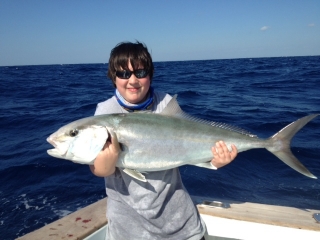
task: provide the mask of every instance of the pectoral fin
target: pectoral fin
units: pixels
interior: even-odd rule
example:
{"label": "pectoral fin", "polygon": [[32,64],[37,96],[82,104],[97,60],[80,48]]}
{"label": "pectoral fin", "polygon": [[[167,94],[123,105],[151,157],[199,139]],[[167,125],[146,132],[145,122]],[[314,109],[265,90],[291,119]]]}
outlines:
{"label": "pectoral fin", "polygon": [[147,182],[147,181],[144,175],[138,171],[137,170],[129,169],[124,169],[123,171],[130,176],[138,180],[143,182]]}
{"label": "pectoral fin", "polygon": [[196,164],[193,164],[194,166],[206,168],[214,170],[218,170],[217,169],[211,162],[210,160],[209,162],[205,162]]}

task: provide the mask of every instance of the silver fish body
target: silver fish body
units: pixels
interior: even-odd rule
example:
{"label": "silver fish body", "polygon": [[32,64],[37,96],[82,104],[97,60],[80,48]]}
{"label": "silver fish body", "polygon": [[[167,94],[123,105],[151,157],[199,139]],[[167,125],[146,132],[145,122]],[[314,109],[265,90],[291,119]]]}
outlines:
{"label": "silver fish body", "polygon": [[211,148],[218,140],[224,140],[228,146],[235,143],[239,152],[254,148],[261,148],[271,144],[266,141],[256,138],[223,129],[206,124],[197,123],[190,121],[184,119],[161,115],[147,114],[122,114],[118,115],[104,116],[111,118],[115,118],[119,125],[114,127],[113,129],[123,147],[117,166],[125,168],[135,169],[141,171],[154,171],[163,170],[176,167],[187,164],[193,165],[208,162],[213,158]]}
{"label": "silver fish body", "polygon": [[174,97],[161,114],[142,113],[112,114],[89,117],[71,123],[61,128],[47,139],[55,148],[47,151],[50,155],[80,163],[91,164],[108,138],[108,134],[115,135],[122,148],[116,167],[128,169],[129,175],[146,171],[158,171],[178,167],[186,164],[215,169],[210,163],[212,156],[211,148],[218,141],[223,140],[230,147],[233,143],[240,152],[256,148],[266,148],[288,165],[297,171],[309,177],[316,178],[293,155],[290,150],[290,141],[296,132],[319,114],[309,115],[290,124],[269,139],[261,139],[244,131],[220,123],[212,123],[189,116],[181,110]]}

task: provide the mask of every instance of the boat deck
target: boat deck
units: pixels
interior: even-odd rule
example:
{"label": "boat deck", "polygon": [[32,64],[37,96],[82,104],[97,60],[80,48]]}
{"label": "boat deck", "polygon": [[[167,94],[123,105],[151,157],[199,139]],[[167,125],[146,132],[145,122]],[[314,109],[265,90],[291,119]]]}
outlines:
{"label": "boat deck", "polygon": [[[320,224],[313,216],[316,214],[320,213],[320,210],[302,209],[280,206],[268,205],[244,202],[237,202],[224,200],[217,203],[217,207],[212,207],[202,204],[197,205],[199,211],[203,217],[210,217],[214,219],[236,220],[236,224],[248,222],[253,223],[257,223],[261,226],[266,226],[286,227],[282,229],[288,229],[305,230],[305,232],[311,232],[312,236],[317,236],[316,239],[320,239]],[[20,240],[39,240],[45,239],[49,240],[58,239],[83,239],[107,224],[107,220],[105,215],[106,209],[106,197],[61,219],[47,225],[35,231],[18,238]],[[222,208],[221,205],[228,206],[230,208]],[[212,239],[224,239],[222,238],[209,238]],[[223,201],[223,205],[219,203]],[[292,231],[293,235],[296,231]],[[294,239],[289,237],[288,239]]]}
{"label": "boat deck", "polygon": [[20,240],[45,240],[66,239],[70,240],[83,239],[99,229],[103,226],[107,224],[106,213],[106,198],[105,198],[90,205],[68,215],[37,230],[27,234],[17,239]]}

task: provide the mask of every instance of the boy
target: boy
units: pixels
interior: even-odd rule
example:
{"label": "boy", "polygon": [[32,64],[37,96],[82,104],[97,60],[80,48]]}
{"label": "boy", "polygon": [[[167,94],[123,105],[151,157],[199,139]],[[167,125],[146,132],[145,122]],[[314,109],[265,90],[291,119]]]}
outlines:
{"label": "boy", "polygon": [[[107,141],[104,147],[90,167],[93,174],[105,178],[106,191],[108,196],[107,210],[108,224],[107,239],[138,239],[181,239],[197,240],[202,239],[206,229],[193,203],[182,182],[178,168],[163,171],[151,172],[145,175],[147,182],[142,182],[134,179],[115,166],[119,156],[120,148],[118,144],[113,144],[111,140]],[[145,45],[139,42],[133,43],[128,42],[119,44],[111,51],[108,68],[108,75],[116,89],[113,97],[97,105],[95,115],[118,113],[125,113],[144,110],[149,110],[155,113],[160,113],[166,106],[171,99],[170,95],[154,90],[151,85],[154,69],[152,59]],[[224,142],[220,141],[212,149],[213,155],[212,164],[218,168],[230,163],[237,155],[237,148],[233,144],[230,152]]]}

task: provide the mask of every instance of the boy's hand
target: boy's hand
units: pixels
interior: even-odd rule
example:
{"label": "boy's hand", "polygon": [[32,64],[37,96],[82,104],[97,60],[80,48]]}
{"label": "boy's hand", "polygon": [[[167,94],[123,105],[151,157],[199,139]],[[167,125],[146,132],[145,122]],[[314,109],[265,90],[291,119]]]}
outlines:
{"label": "boy's hand", "polygon": [[228,148],[226,145],[223,141],[218,141],[214,147],[212,147],[212,152],[214,157],[211,161],[212,164],[217,168],[223,167],[224,166],[228,164],[232,161],[234,160],[237,155],[237,149],[235,145],[231,144],[232,149],[230,152]]}
{"label": "boy's hand", "polygon": [[90,168],[93,174],[100,177],[105,177],[110,175],[114,173],[115,171],[116,164],[121,150],[117,137],[115,133],[110,133],[111,137],[110,141],[107,141],[102,149],[96,158],[93,164],[94,165],[90,165]]}
{"label": "boy's hand", "polygon": [[118,158],[118,156],[121,151],[121,149],[118,141],[117,136],[114,132],[111,132],[110,135],[111,135],[110,140],[109,142],[109,139],[107,140],[102,150],[102,152],[106,155],[110,155],[110,157],[115,158],[115,157]]}

